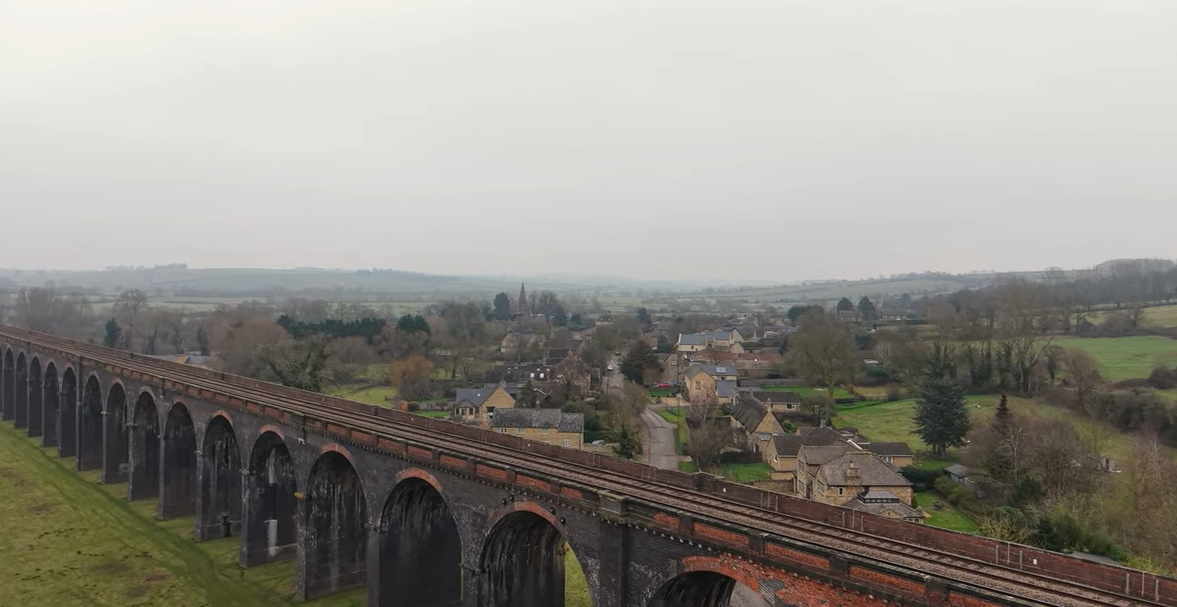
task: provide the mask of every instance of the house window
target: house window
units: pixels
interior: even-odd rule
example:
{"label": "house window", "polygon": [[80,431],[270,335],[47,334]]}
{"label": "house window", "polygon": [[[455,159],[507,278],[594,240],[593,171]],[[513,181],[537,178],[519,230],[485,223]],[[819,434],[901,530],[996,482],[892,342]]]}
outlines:
{"label": "house window", "polygon": [[529,374],[530,378],[535,378],[535,373],[533,372]]}
{"label": "house window", "polygon": [[571,440],[569,439],[563,439],[563,446],[568,447],[572,446],[571,445]]}
{"label": "house window", "polygon": [[550,428],[542,428],[541,430],[541,434],[544,435],[548,435],[550,431]]}
{"label": "house window", "polygon": [[837,491],[839,496],[842,496],[844,493],[844,488],[839,486]]}
{"label": "house window", "polygon": [[504,434],[505,434],[509,431],[508,430],[507,428],[502,428],[498,429],[499,433]]}
{"label": "house window", "polygon": [[891,456],[883,456],[882,458],[885,463],[893,463],[893,457]]}
{"label": "house window", "polygon": [[796,405],[793,403],[789,403],[786,405],[786,409],[792,411],[792,410],[796,410]]}
{"label": "house window", "polygon": [[516,429],[516,433],[521,435],[525,433],[525,428],[521,427],[517,428]]}

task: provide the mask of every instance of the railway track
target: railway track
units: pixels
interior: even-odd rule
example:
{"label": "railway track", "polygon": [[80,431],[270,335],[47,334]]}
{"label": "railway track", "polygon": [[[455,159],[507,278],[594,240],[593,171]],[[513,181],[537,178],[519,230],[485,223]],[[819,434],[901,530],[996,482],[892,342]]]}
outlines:
{"label": "railway track", "polygon": [[477,457],[488,462],[555,476],[594,489],[601,489],[661,506],[669,506],[697,516],[726,521],[785,538],[854,555],[977,588],[1055,607],[1113,606],[1118,607],[1165,605],[1144,598],[1119,595],[1066,580],[905,542],[751,506],[712,494],[606,472],[594,467],[487,442],[482,443],[493,448],[472,450],[469,440],[456,440],[436,432],[335,406],[320,397],[275,396],[265,390],[213,378],[206,372],[41,334],[2,328],[0,335],[77,354],[92,361],[112,365],[154,376],[165,376],[195,388],[209,390],[263,405],[269,405],[328,421],[375,431],[387,436],[421,443]]}

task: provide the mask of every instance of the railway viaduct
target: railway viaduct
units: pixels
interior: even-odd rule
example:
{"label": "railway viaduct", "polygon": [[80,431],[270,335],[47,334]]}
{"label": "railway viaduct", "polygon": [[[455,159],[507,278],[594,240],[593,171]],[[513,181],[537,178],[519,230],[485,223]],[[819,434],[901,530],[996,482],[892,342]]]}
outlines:
{"label": "railway viaduct", "polygon": [[128,500],[157,499],[157,517],[195,516],[194,540],[239,536],[241,564],[246,567],[277,560],[294,560],[296,593],[304,599],[365,586],[370,607],[558,607],[563,605],[563,549],[570,545],[585,571],[594,607],[725,607],[737,581],[757,591],[769,606],[998,606],[1177,605],[1177,580],[1016,545],[895,521],[761,491],[704,474],[684,474],[311,393],[7,327],[0,327],[0,409],[2,416],[84,470],[100,469],[103,483],[126,483]]}

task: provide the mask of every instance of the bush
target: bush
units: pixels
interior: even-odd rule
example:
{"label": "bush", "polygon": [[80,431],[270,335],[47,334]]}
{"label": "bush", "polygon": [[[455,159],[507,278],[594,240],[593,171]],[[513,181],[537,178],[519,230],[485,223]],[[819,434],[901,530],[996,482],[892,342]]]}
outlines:
{"label": "bush", "polygon": [[1177,389],[1177,368],[1170,368],[1162,365],[1155,368],[1151,373],[1148,379],[1149,384],[1153,387],[1159,389]]}
{"label": "bush", "polygon": [[887,402],[892,402],[904,399],[907,396],[905,391],[900,385],[888,385],[885,391],[885,396],[884,400]]}
{"label": "bush", "polygon": [[407,402],[407,410],[410,412],[416,412],[420,411],[420,404],[414,401]]}
{"label": "bush", "polygon": [[940,470],[929,470],[913,466],[906,466],[900,469],[900,474],[913,484],[913,491],[918,492],[927,491],[936,488],[937,479],[944,478],[950,482],[952,481],[946,478]]}

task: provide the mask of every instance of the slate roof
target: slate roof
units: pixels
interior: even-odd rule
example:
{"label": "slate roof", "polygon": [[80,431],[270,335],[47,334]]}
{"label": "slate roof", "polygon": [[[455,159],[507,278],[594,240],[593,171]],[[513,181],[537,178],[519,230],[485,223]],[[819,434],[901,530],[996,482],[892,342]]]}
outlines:
{"label": "slate roof", "polygon": [[857,511],[884,516],[886,512],[890,511],[905,519],[920,519],[924,518],[923,514],[918,510],[899,501],[887,502],[865,502],[858,498],[845,503],[844,507]]}
{"label": "slate roof", "polygon": [[776,452],[778,456],[797,456],[802,446],[833,446],[845,444],[845,439],[836,431],[828,427],[819,427],[817,428],[809,428],[810,432],[799,434],[780,434],[773,437]]}
{"label": "slate roof", "polygon": [[803,445],[798,454],[799,459],[807,465],[812,465],[819,466],[839,458],[855,448],[843,442],[841,445],[829,445],[813,446]]}
{"label": "slate roof", "polygon": [[693,366],[698,368],[702,372],[713,377],[719,375],[735,375],[737,371],[733,365],[713,365],[695,364]]}
{"label": "slate roof", "polygon": [[801,404],[801,398],[798,393],[789,391],[773,391],[755,390],[750,393],[755,397],[763,402],[780,403],[792,403]]}
{"label": "slate roof", "polygon": [[[820,480],[829,486],[844,486],[854,484],[865,486],[886,487],[911,486],[910,482],[872,454],[864,452],[850,452],[822,464],[816,476]],[[852,466],[857,469],[857,478],[851,478],[847,472]]]}
{"label": "slate roof", "polygon": [[584,425],[584,415],[579,413],[565,413],[557,409],[537,409],[509,408],[496,410],[490,421],[490,426],[494,428],[553,428],[560,432],[582,433]]}
{"label": "slate roof", "polygon": [[733,398],[737,391],[737,381],[728,380],[724,381],[716,381],[716,393],[719,398]]}
{"label": "slate roof", "polygon": [[877,455],[892,456],[909,456],[913,455],[911,449],[906,443],[900,442],[877,442],[863,445],[863,448]]}
{"label": "slate roof", "polygon": [[739,398],[732,412],[732,417],[736,419],[739,424],[748,431],[753,431],[764,417],[767,412],[766,406],[758,400],[750,396],[746,393],[741,393]]}
{"label": "slate roof", "polygon": [[476,389],[457,389],[455,392],[455,403],[467,402],[474,406],[482,406],[498,386]]}
{"label": "slate roof", "polygon": [[952,475],[962,478],[965,478],[972,475],[973,471],[966,466],[959,464],[954,464],[945,468],[945,471]]}
{"label": "slate roof", "polygon": [[730,331],[713,331],[713,332],[686,334],[680,334],[678,344],[685,345],[699,346],[706,345],[709,341],[730,339],[731,335]]}

